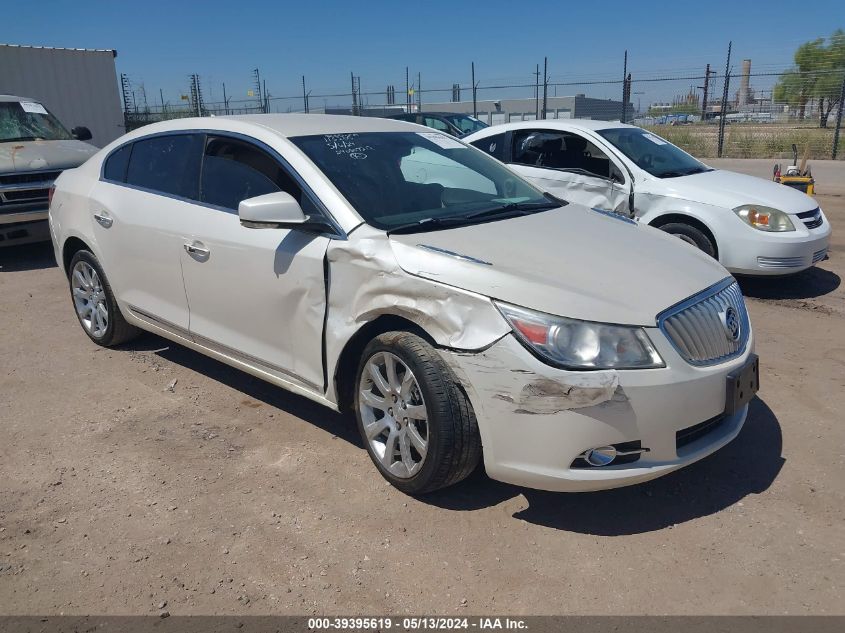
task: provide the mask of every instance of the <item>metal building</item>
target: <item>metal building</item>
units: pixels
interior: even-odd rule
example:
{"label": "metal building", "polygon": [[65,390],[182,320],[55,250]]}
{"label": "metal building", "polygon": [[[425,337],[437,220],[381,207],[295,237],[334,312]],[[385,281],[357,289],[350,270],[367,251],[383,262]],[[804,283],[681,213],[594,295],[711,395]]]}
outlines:
{"label": "metal building", "polygon": [[42,103],[69,129],[76,126],[87,126],[94,135],[90,143],[101,147],[124,133],[124,122],[114,60],[118,52],[111,50],[70,49],[0,44],[0,93],[32,98]]}

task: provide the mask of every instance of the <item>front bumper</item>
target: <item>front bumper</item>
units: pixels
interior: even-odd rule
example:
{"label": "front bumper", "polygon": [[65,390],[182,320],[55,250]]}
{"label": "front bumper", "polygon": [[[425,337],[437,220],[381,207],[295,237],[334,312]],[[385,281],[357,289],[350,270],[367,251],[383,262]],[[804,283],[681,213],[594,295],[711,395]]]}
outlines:
{"label": "front bumper", "polygon": [[[668,365],[661,369],[584,372],[570,372],[547,366],[532,355],[510,334],[480,353],[440,351],[465,387],[476,413],[483,446],[485,468],[490,478],[527,487],[555,491],[589,491],[631,485],[659,477],[705,457],[731,441],[740,432],[749,406],[723,418],[686,444],[678,440],[677,432],[720,417],[725,410],[727,374],[744,364],[753,350],[753,333],[742,355],[715,367],[694,367],[684,361],[658,329],[648,329],[649,336]],[[639,441],[647,450],[635,462],[596,468],[579,468],[577,460],[586,449]]]}
{"label": "front bumper", "polygon": [[730,238],[730,244],[724,251],[720,251],[720,261],[731,273],[753,275],[781,275],[799,272],[808,268],[825,258],[829,245],[831,230],[830,224],[822,214],[824,224],[814,229],[808,229],[799,218],[790,216],[797,230],[784,233],[767,233],[749,227],[737,219],[741,226],[736,227]]}

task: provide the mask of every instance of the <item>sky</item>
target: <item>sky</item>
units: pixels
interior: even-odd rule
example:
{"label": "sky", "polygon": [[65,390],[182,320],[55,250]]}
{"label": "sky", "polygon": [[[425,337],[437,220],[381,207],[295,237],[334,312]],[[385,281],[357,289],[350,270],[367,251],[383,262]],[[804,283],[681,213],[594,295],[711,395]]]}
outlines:
{"label": "sky", "polygon": [[[845,4],[840,0],[742,2],[732,1],[640,3],[612,1],[577,3],[556,1],[416,2],[389,1],[327,2],[316,0],[262,2],[207,0],[200,2],[146,0],[141,3],[39,0],[4,3],[0,43],[61,47],[117,49],[117,72],[128,74],[138,99],[143,85],[149,103],[176,102],[188,91],[190,73],[200,74],[205,101],[221,101],[223,83],[231,100],[246,100],[257,67],[272,97],[297,97],[273,102],[275,109],[301,108],[302,74],[312,95],[350,93],[350,73],[360,76],[363,92],[383,91],[388,84],[396,85],[397,101],[403,100],[406,65],[415,84],[419,72],[426,102],[449,101],[450,93],[424,93],[428,89],[449,89],[455,83],[470,87],[470,64],[475,61],[480,98],[503,98],[515,93],[484,86],[533,83],[535,66],[548,56],[550,81],[564,83],[621,79],[624,51],[628,50],[628,68],[635,79],[633,103],[667,100],[702,82],[693,80],[636,83],[636,78],[701,75],[707,62],[723,73],[728,42],[733,40],[732,65],[736,72],[743,58],[751,58],[753,72],[777,72],[789,66],[795,48],[804,41],[829,35],[838,27],[845,28]],[[559,95],[581,93],[597,97],[619,97],[620,85],[586,84],[553,88]],[[312,97],[310,105],[348,103],[348,97]],[[752,81],[754,89],[770,88],[775,79],[761,77]]]}

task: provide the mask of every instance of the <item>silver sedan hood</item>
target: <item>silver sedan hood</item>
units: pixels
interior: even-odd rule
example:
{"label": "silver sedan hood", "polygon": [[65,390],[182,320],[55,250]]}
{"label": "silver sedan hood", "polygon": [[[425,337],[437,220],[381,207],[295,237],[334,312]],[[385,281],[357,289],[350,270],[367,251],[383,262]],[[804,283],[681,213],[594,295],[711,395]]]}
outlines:
{"label": "silver sedan hood", "polygon": [[613,323],[654,326],[661,311],[729,276],[728,272],[717,262],[681,240],[624,218],[571,204],[566,207],[517,218],[433,232],[392,235],[390,240],[397,262],[408,273],[546,313],[579,319]]}
{"label": "silver sedan hood", "polygon": [[89,144],[76,140],[59,140],[45,141],[14,141],[0,143],[0,173],[21,172],[47,170],[62,170],[78,167],[99,150]]}

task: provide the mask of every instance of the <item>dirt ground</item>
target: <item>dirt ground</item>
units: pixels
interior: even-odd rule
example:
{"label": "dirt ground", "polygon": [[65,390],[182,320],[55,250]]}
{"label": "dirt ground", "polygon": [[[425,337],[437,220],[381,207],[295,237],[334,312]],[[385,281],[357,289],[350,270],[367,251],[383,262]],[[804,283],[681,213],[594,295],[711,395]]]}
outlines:
{"label": "dirt ground", "polygon": [[845,292],[845,230],[845,191],[821,185],[820,202],[836,229],[829,260],[794,278],[743,282],[757,338],[762,387],[743,432],[732,444],[694,466],[649,484],[613,491],[578,495],[537,492],[493,482],[480,472],[463,484],[420,499],[406,497],[384,483],[362,449],[353,421],[150,334],[118,350],[103,350],[87,340],[75,319],[66,286],[47,245],[0,250],[0,614],[303,614],[759,614],[845,614]]}

